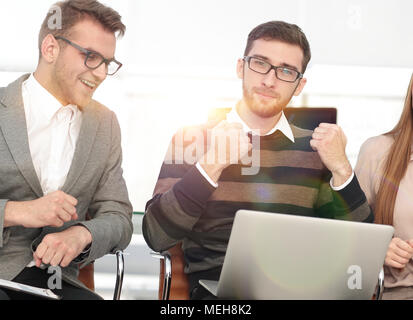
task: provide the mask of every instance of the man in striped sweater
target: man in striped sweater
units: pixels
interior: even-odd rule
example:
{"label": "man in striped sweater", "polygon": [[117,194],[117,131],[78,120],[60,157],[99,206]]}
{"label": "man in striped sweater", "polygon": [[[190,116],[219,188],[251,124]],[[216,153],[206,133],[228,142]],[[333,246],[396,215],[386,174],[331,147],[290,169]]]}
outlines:
{"label": "man in striped sweater", "polygon": [[190,283],[190,298],[195,299],[210,298],[209,293],[198,284],[199,279],[218,280],[222,266],[235,214],[238,209],[248,209],[325,218],[334,218],[372,222],[373,216],[345,153],[346,137],[338,125],[322,123],[313,131],[305,130],[289,124],[283,112],[292,97],[300,94],[307,81],[303,76],[311,55],[309,45],[305,36],[298,26],[279,21],[271,21],[258,26],[249,34],[244,57],[238,60],[237,69],[238,76],[243,82],[243,96],[235,108],[225,114],[218,115],[212,120],[201,126],[185,128],[177,132],[172,140],[155,187],[153,198],[147,203],[143,224],[143,234],[149,246],[156,251],[164,251],[181,241],[186,263],[185,269]]}

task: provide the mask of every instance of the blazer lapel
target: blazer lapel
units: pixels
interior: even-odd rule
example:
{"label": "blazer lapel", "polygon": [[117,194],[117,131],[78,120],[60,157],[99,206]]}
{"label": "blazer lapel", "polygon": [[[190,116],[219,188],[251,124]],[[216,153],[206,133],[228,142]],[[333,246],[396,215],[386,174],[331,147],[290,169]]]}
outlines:
{"label": "blazer lapel", "polygon": [[80,131],[76,145],[75,151],[71,165],[65,182],[61,190],[66,193],[72,188],[77,180],[80,176],[86,164],[91,152],[95,139],[99,123],[98,112],[94,109],[98,107],[93,102],[83,109],[83,116],[82,123]]}
{"label": "blazer lapel", "polygon": [[22,92],[22,84],[30,75],[25,75],[20,78],[11,84],[3,91],[4,95],[0,102],[4,107],[0,106],[0,128],[11,153],[19,169],[29,185],[38,197],[43,197],[43,192],[39,180],[35,171],[30,151],[28,140],[27,126],[26,121],[23,103]]}

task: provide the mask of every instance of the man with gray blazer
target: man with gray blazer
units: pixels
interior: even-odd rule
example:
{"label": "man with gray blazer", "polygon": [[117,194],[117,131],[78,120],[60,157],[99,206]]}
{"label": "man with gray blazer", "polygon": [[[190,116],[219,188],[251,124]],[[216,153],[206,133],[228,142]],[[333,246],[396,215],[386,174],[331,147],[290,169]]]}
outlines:
{"label": "man with gray blazer", "polygon": [[[116,44],[116,34],[122,36],[125,31],[120,15],[112,9],[94,0],[68,0],[57,3],[49,12],[44,21],[39,34],[39,63],[34,73],[23,76],[4,88],[0,88],[0,278],[39,287],[47,288],[50,275],[47,271],[48,266],[61,267],[63,281],[54,292],[66,299],[99,299],[99,296],[86,289],[77,278],[79,268],[108,253],[126,248],[130,241],[133,227],[131,221],[132,208],[122,174],[121,162],[122,158],[119,124],[114,113],[92,99],[93,93],[106,77],[117,72],[121,65],[114,57]],[[36,297],[0,288],[0,299],[30,299]]]}

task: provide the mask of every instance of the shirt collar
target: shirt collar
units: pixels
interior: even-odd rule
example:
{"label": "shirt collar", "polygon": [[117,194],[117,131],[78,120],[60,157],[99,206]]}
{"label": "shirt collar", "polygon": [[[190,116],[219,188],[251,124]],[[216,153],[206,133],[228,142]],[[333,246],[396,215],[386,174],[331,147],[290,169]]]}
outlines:
{"label": "shirt collar", "polygon": [[[278,130],[282,132],[286,137],[294,143],[295,141],[293,133],[291,128],[286,117],[284,113],[283,110],[280,118],[276,125],[267,133],[263,136],[267,136],[272,134]],[[227,114],[227,121],[232,122],[236,122],[241,123],[245,132],[251,132],[255,134],[256,134],[256,131],[250,128],[249,127],[242,119],[239,115],[235,107]]]}
{"label": "shirt collar", "polygon": [[[38,110],[42,115],[45,120],[51,121],[54,115],[60,111],[61,108],[63,108],[60,102],[48,91],[37,81],[35,77],[31,74],[27,80],[23,84],[26,93],[30,96],[30,100],[33,106],[40,106]],[[79,110],[76,105],[68,105],[64,107],[72,109],[74,115],[73,118],[74,118]]]}

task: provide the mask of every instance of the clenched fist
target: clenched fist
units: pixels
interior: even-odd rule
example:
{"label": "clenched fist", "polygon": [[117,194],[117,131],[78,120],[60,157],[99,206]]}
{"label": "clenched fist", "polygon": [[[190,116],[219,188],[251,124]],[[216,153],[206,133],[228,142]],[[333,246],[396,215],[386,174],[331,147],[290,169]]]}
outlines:
{"label": "clenched fist", "polygon": [[91,243],[92,239],[91,233],[83,226],[74,226],[61,232],[46,235],[35,251],[33,255],[36,265],[38,268],[42,263],[48,265],[66,267],[71,263],[71,261],[77,257],[87,245]]}
{"label": "clenched fist", "polygon": [[405,241],[399,238],[395,237],[390,243],[386,254],[385,261],[385,265],[395,268],[401,269],[405,267],[412,257],[413,255],[413,240]]}
{"label": "clenched fist", "polygon": [[212,129],[211,134],[210,145],[208,150],[202,159],[200,159],[200,164],[210,178],[216,182],[218,181],[220,175],[225,168],[232,164],[236,164],[244,157],[245,157],[252,148],[252,145],[247,135],[243,130],[241,123],[230,123],[224,120],[220,122],[217,126]]}
{"label": "clenched fist", "polygon": [[19,202],[14,202],[10,201],[6,204],[5,211],[5,227],[16,226],[23,226],[27,228],[39,228],[47,226],[60,227],[66,222],[79,219],[75,207],[78,201],[73,197],[61,191],[56,191],[45,196],[35,200]]}
{"label": "clenched fist", "polygon": [[340,127],[337,124],[322,123],[314,130],[310,144],[313,150],[317,151],[322,161],[327,168],[333,175],[333,186],[341,186],[352,174],[352,169],[345,153],[345,149],[347,142],[346,136]]}

